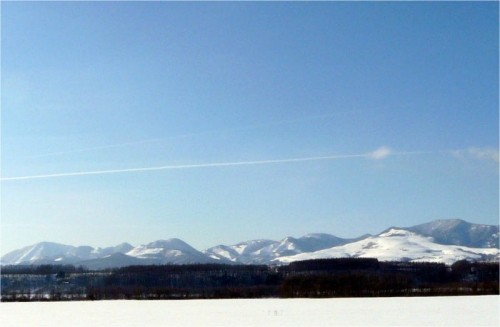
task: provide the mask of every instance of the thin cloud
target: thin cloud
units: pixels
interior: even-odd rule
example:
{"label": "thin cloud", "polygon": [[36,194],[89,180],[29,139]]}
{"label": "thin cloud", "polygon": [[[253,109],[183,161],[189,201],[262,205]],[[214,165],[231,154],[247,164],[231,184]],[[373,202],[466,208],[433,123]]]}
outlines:
{"label": "thin cloud", "polygon": [[500,162],[499,150],[496,148],[486,147],[482,148],[474,147],[470,147],[470,148],[458,150],[453,150],[452,153],[455,156],[461,158],[467,158],[471,159],[480,160],[492,161],[498,163]]}
{"label": "thin cloud", "polygon": [[376,160],[380,160],[385,158],[393,154],[393,151],[389,148],[385,146],[383,146],[381,147],[370,153],[369,152],[369,157]]}

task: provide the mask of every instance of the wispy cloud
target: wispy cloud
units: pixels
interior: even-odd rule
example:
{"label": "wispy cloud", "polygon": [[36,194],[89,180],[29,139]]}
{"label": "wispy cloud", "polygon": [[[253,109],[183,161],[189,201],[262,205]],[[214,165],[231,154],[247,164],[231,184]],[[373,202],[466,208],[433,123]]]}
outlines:
{"label": "wispy cloud", "polygon": [[381,147],[370,153],[369,152],[369,157],[373,159],[378,160],[383,159],[389,156],[393,153],[391,149],[385,146],[383,146]]}
{"label": "wispy cloud", "polygon": [[483,160],[492,161],[498,163],[500,162],[499,155],[499,151],[497,148],[487,147],[480,148],[476,147],[471,147],[466,149],[454,150],[451,153],[455,156],[461,158],[467,158],[479,160]]}

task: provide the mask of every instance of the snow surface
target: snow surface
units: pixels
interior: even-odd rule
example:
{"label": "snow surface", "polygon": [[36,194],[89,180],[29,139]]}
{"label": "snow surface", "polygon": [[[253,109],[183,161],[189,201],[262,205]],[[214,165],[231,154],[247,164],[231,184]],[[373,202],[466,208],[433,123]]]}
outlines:
{"label": "snow surface", "polygon": [[321,299],[247,299],[229,300],[125,301],[121,300],[109,301],[51,302],[0,303],[0,326],[5,327],[32,326],[104,326],[108,327],[123,326],[243,326],[381,326],[500,326],[500,296],[488,296],[437,297],[367,298]]}

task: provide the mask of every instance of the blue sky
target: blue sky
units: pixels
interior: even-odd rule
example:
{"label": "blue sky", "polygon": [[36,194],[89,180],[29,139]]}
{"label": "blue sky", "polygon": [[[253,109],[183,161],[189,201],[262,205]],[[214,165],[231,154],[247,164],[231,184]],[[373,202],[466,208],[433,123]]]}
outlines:
{"label": "blue sky", "polygon": [[[1,138],[1,239],[2,253],[43,240],[75,245],[110,246],[127,240],[135,245],[159,239],[179,237],[199,249],[257,238],[279,239],[314,232],[330,233],[342,237],[355,237],[366,232],[377,233],[390,226],[408,226],[436,219],[459,218],[478,223],[497,224],[499,216],[498,149],[498,48],[498,2],[469,3],[427,2],[206,3],[50,2],[2,3],[1,29],[2,83]],[[110,170],[275,160],[346,155],[362,155],[340,159],[299,161],[56,177],[17,179],[6,178]],[[382,147],[389,149],[379,158],[367,155]]]}

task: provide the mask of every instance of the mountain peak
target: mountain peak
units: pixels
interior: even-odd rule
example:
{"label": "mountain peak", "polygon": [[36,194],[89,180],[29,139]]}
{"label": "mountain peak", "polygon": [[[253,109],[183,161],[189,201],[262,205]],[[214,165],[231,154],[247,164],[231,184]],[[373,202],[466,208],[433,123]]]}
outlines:
{"label": "mountain peak", "polygon": [[322,239],[336,237],[330,234],[324,233],[310,233],[305,235],[301,238],[307,238]]}
{"label": "mountain peak", "polygon": [[171,239],[158,240],[147,244],[146,247],[149,248],[161,248],[173,250],[182,250],[197,251],[192,247],[188,244],[180,239],[176,238],[169,238]]}
{"label": "mountain peak", "polygon": [[390,229],[378,235],[380,237],[406,237],[416,235],[415,233],[404,229],[392,228],[390,228]]}

